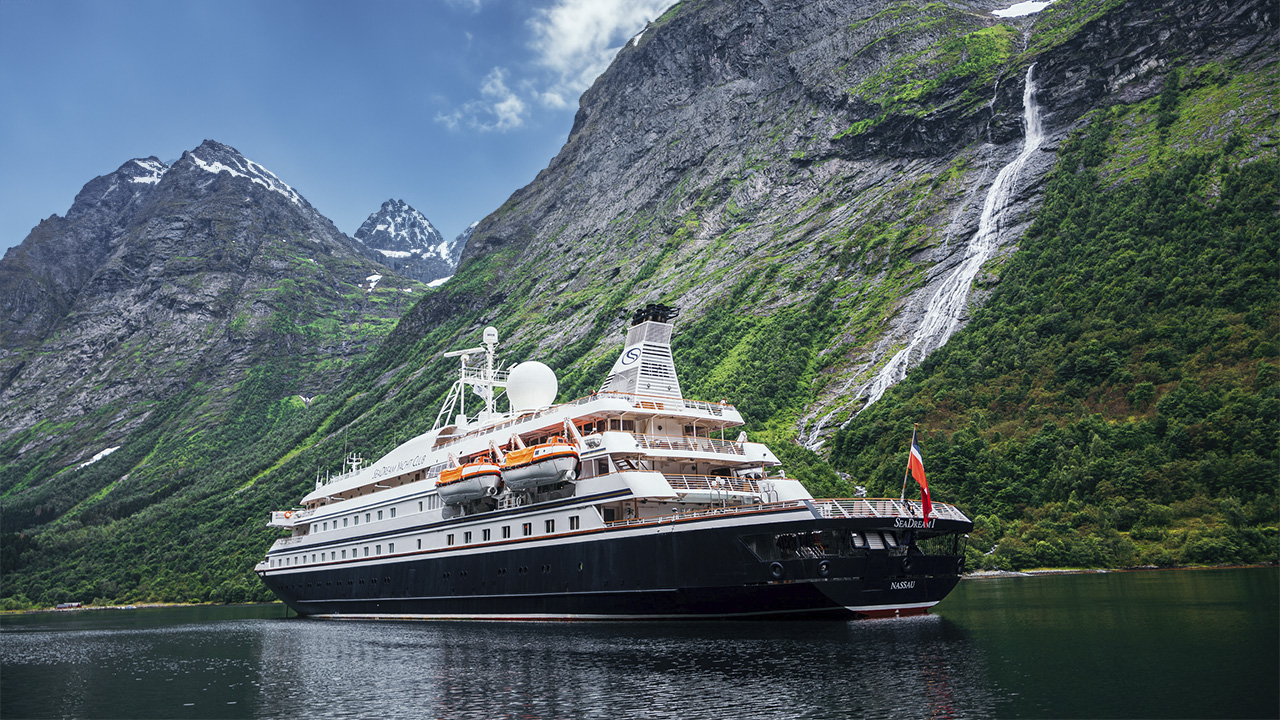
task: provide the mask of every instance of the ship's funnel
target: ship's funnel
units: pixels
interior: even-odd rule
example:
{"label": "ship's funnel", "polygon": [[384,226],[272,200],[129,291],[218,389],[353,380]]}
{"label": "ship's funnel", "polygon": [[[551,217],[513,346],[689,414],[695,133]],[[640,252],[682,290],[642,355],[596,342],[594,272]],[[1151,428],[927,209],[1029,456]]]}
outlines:
{"label": "ship's funnel", "polygon": [[683,398],[671,353],[670,344],[672,329],[670,322],[680,311],[676,308],[652,304],[634,311],[625,346],[602,387],[601,392],[615,392],[676,398]]}

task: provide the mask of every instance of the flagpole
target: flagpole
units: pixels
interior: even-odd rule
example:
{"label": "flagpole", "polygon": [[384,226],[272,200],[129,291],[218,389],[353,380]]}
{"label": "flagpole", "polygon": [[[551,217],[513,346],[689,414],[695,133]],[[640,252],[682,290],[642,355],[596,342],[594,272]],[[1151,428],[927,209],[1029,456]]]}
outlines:
{"label": "flagpole", "polygon": [[910,474],[910,449],[914,446],[918,424],[913,424],[913,433],[911,443],[909,446],[908,460],[909,460],[906,471],[904,473],[904,478],[900,500],[905,504],[905,491]]}

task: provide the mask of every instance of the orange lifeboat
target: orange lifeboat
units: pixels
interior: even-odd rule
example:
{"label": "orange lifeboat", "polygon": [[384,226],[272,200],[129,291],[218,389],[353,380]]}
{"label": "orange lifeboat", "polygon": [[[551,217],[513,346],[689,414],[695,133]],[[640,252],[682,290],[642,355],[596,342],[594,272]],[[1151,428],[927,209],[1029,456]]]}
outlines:
{"label": "orange lifeboat", "polygon": [[580,456],[577,447],[560,437],[554,437],[549,442],[511,451],[506,454],[502,469],[502,480],[508,488],[516,490],[529,490],[538,486],[577,480],[580,468]]}
{"label": "orange lifeboat", "polygon": [[502,469],[495,463],[486,460],[467,463],[460,466],[443,470],[436,484],[437,491],[445,503],[454,504],[497,495],[502,483]]}

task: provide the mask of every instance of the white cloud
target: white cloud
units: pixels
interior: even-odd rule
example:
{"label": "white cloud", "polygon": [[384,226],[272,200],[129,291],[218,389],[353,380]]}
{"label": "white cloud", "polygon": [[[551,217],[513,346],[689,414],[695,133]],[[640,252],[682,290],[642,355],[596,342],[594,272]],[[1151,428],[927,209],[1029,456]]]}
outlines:
{"label": "white cloud", "polygon": [[[535,53],[535,67],[524,73],[524,79],[508,84],[508,71],[503,67],[495,67],[484,77],[478,89],[480,97],[447,112],[438,112],[434,120],[452,130],[464,127],[482,131],[506,132],[523,126],[533,104],[556,110],[571,108],[574,102],[608,66],[625,43],[638,38],[650,21],[658,17],[673,4],[673,0],[551,0],[550,7],[536,10],[527,25],[532,34],[527,46]],[[481,0],[448,0],[455,7],[480,8]],[[473,37],[466,32],[468,46]]]}
{"label": "white cloud", "polygon": [[539,10],[529,24],[533,34],[530,44],[537,54],[539,63],[553,72],[555,78],[549,88],[538,96],[539,102],[550,107],[568,107],[566,97],[576,98],[605,70],[623,44],[643,30],[650,21],[658,17],[673,4],[672,0],[556,0],[551,7]]}
{"label": "white cloud", "polygon": [[482,4],[481,0],[447,0],[447,3],[451,6],[456,8],[474,13],[479,13]]}
{"label": "white cloud", "polygon": [[495,66],[483,79],[479,88],[481,99],[471,101],[448,113],[437,113],[435,119],[453,131],[463,124],[476,130],[505,132],[523,125],[527,104],[506,85],[506,69]]}

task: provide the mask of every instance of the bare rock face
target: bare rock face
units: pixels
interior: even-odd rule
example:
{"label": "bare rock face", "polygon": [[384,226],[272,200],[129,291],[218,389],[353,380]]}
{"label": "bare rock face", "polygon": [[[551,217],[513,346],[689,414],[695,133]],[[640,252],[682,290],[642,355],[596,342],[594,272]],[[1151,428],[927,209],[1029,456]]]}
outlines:
{"label": "bare rock face", "polygon": [[[1032,63],[1044,138],[1006,190],[991,261],[997,267],[1029,224],[1057,144],[1094,108],[1155,97],[1173,64],[1275,55],[1276,9],[1258,0],[1232,4],[1138,0],[1105,6],[1064,0],[1035,15],[1005,21],[991,14],[996,4],[958,2],[920,7],[867,0],[730,0],[678,4],[620,51],[612,65],[583,96],[567,143],[544,171],[477,226],[459,269],[486,279],[427,300],[403,320],[398,336],[415,337],[454,308],[490,307],[485,321],[505,323],[512,342],[533,342],[550,354],[563,347],[583,347],[587,361],[606,356],[617,341],[617,305],[659,300],[681,306],[686,326],[712,308],[732,303],[761,318],[808,302],[826,287],[835,323],[811,344],[823,369],[794,428],[811,448],[867,402],[871,378],[919,329],[937,289],[969,255],[989,191],[999,172],[1023,152],[1025,81]],[[955,311],[961,327],[999,275],[989,267],[976,274],[967,303]],[[769,278],[745,303],[732,292],[752,276]]]}
{"label": "bare rock face", "polygon": [[[312,395],[341,374],[300,372],[330,358],[330,369],[360,357],[382,334],[361,332],[363,325],[397,315],[414,299],[402,291],[416,286],[392,275],[376,253],[341,233],[288,184],[228,146],[208,140],[169,167],[153,157],[126,162],[119,170],[86,183],[66,216],[46,219],[0,262],[0,441],[38,426],[62,426],[57,433],[30,435],[20,453],[79,437],[91,445],[67,451],[82,454],[121,437],[143,420],[153,405],[198,383],[212,391],[214,406],[227,401],[250,369],[268,361],[297,371],[297,390]],[[376,293],[393,293],[391,302],[372,302]]]}

